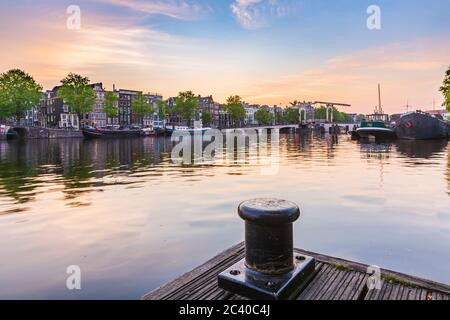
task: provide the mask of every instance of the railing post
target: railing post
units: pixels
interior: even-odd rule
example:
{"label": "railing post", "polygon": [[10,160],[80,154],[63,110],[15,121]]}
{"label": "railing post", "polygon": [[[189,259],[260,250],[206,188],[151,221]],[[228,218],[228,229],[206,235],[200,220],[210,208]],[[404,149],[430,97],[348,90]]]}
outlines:
{"label": "railing post", "polygon": [[294,255],[293,242],[293,223],[300,217],[300,209],[296,204],[284,200],[263,198],[251,200],[241,203],[238,209],[239,216],[245,221],[245,258],[223,272],[219,275],[218,282],[220,287],[231,292],[248,298],[263,299],[286,299],[299,292],[315,270],[315,258],[303,255]]}

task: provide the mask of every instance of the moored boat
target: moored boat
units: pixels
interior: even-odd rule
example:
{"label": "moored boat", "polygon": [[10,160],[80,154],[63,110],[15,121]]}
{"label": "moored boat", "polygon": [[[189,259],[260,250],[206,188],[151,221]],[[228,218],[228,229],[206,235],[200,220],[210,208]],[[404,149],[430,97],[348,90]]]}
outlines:
{"label": "moored boat", "polygon": [[381,120],[381,116],[387,117],[387,115],[376,114],[367,116],[367,120],[362,120],[360,127],[356,129],[356,132],[361,139],[369,139],[373,137],[377,140],[388,140],[396,138],[396,134],[394,129],[386,125],[387,121]]}
{"label": "moored boat", "polygon": [[399,139],[416,140],[423,140],[444,139],[449,137],[449,124],[444,121],[423,112],[418,111],[416,112],[410,112],[402,115],[396,124],[396,133]]}
{"label": "moored boat", "polygon": [[376,106],[374,114],[365,116],[367,118],[361,121],[360,127],[355,130],[360,139],[366,139],[375,138],[375,140],[391,140],[396,138],[396,133],[394,129],[389,125],[389,116],[383,112],[383,109],[381,103],[381,88],[379,83],[378,86],[378,94],[379,102],[377,108]]}
{"label": "moored boat", "polygon": [[175,132],[187,132],[191,134],[198,133],[203,133],[212,128],[207,127],[209,128],[192,128],[180,126],[173,126],[171,127],[166,127],[165,130],[165,134],[166,132],[169,136],[170,135]]}
{"label": "moored boat", "polygon": [[142,129],[136,128],[126,128],[122,129],[104,128],[100,128],[86,127],[81,130],[85,138],[112,138],[135,137],[139,137],[143,135]]}

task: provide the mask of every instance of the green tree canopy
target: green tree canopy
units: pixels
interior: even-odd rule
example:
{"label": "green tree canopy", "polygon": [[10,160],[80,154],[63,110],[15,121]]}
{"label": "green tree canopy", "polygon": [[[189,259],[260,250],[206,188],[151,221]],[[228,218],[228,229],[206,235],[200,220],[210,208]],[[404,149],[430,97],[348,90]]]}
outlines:
{"label": "green tree canopy", "polygon": [[294,124],[298,123],[299,121],[299,109],[295,108],[288,108],[286,111],[286,119],[289,123]]}
{"label": "green tree canopy", "polygon": [[[352,121],[352,117],[351,116],[346,114],[346,113],[341,112],[335,108],[333,108],[333,120],[336,122],[348,122]],[[326,119],[326,108],[322,106],[323,107],[317,108],[315,110],[315,119]]]}
{"label": "green tree canopy", "polygon": [[446,72],[442,87],[440,89],[444,96],[444,106],[446,107],[447,111],[450,111],[450,66]]}
{"label": "green tree canopy", "polygon": [[198,97],[191,91],[186,91],[184,92],[180,92],[176,99],[175,111],[184,119],[187,120],[189,126],[191,122],[191,120],[195,115],[196,110],[197,112],[198,106]]}
{"label": "green tree canopy", "polygon": [[148,99],[144,94],[140,93],[138,93],[133,99],[132,103],[132,107],[133,113],[141,120],[142,126],[144,123],[144,117],[153,113],[153,109],[152,104],[148,103]]}
{"label": "green tree canopy", "polygon": [[157,109],[157,113],[160,120],[164,120],[173,112],[173,108],[170,106],[169,106],[167,102],[159,100],[156,101]]}
{"label": "green tree canopy", "polygon": [[57,96],[62,99],[63,99],[65,103],[71,107],[71,111],[77,114],[80,119],[83,119],[84,114],[92,111],[92,107],[95,103],[97,98],[96,94],[92,87],[89,84],[89,79],[80,75],[72,73],[69,73],[69,75],[60,81],[62,85],[58,90]]}
{"label": "green tree canopy", "polygon": [[227,98],[227,102],[225,106],[225,110],[229,113],[232,120],[234,124],[244,119],[246,115],[245,109],[243,105],[243,102],[240,96],[234,95],[236,96],[231,96]]}
{"label": "green tree canopy", "polygon": [[119,113],[119,110],[117,104],[118,98],[116,94],[113,92],[109,91],[105,93],[105,100],[104,105],[102,111],[106,114],[108,118],[114,118],[118,117]]}
{"label": "green tree canopy", "polygon": [[257,110],[254,115],[256,121],[257,119],[258,123],[266,125],[271,124],[272,120],[273,120],[273,116],[269,111],[264,108],[261,108]]}
{"label": "green tree canopy", "polygon": [[203,125],[210,125],[212,120],[212,116],[211,113],[205,110],[202,113],[202,121]]}
{"label": "green tree canopy", "polygon": [[19,69],[12,69],[0,75],[0,118],[15,117],[17,121],[24,116],[24,113],[28,110],[37,105],[42,96],[41,92],[42,88],[39,84],[36,83],[32,76]]}

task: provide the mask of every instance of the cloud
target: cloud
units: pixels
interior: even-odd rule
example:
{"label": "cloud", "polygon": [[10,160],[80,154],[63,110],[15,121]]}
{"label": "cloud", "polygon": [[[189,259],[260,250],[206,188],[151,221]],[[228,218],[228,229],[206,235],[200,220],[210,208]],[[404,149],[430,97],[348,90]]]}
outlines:
{"label": "cloud", "polygon": [[235,0],[230,6],[231,11],[240,25],[244,28],[249,29],[259,29],[268,26],[271,22],[288,14],[294,7],[292,1],[284,0]]}
{"label": "cloud", "polygon": [[186,20],[195,20],[210,10],[210,7],[204,7],[197,3],[184,0],[149,0],[145,1],[141,0],[96,0],[100,2],[107,4],[119,6],[147,14],[168,16],[175,19]]}
{"label": "cloud", "polygon": [[[442,98],[438,90],[444,74],[450,53],[450,44],[443,42],[439,39],[429,39],[418,39],[406,42],[386,45],[348,53],[340,56],[336,56],[313,68],[269,78],[264,79],[255,83],[253,89],[248,88],[246,92],[251,92],[250,99],[254,102],[280,102],[276,99],[267,99],[264,94],[269,92],[273,95],[277,95],[292,99],[311,100],[329,100],[353,104],[351,110],[370,113],[377,102],[377,82],[382,84],[383,103],[387,112],[391,113],[404,111],[401,107],[406,104],[407,99],[416,107],[424,109],[431,108],[433,97],[438,105]],[[258,96],[263,94],[264,100]]]}

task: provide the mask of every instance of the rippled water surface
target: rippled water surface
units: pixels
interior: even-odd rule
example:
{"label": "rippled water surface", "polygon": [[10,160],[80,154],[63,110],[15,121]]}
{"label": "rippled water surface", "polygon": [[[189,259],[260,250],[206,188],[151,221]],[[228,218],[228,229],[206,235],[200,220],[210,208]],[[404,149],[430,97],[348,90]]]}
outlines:
{"label": "rippled water surface", "polygon": [[[54,141],[0,142],[0,298],[121,298],[134,299],[198,265],[219,252],[243,240],[243,222],[237,217],[236,208],[241,201],[257,197],[276,197],[295,201],[301,206],[302,216],[295,226],[295,245],[305,249],[376,265],[450,284],[450,155],[447,141],[427,142],[400,141],[390,144],[360,144],[342,136],[337,143],[323,137],[300,137],[281,135],[278,174],[261,176],[261,163],[245,164],[229,161],[218,165],[178,166],[170,161],[171,141],[164,138],[104,141],[62,140]],[[66,267],[77,264],[82,269],[82,290],[66,290]]]}

